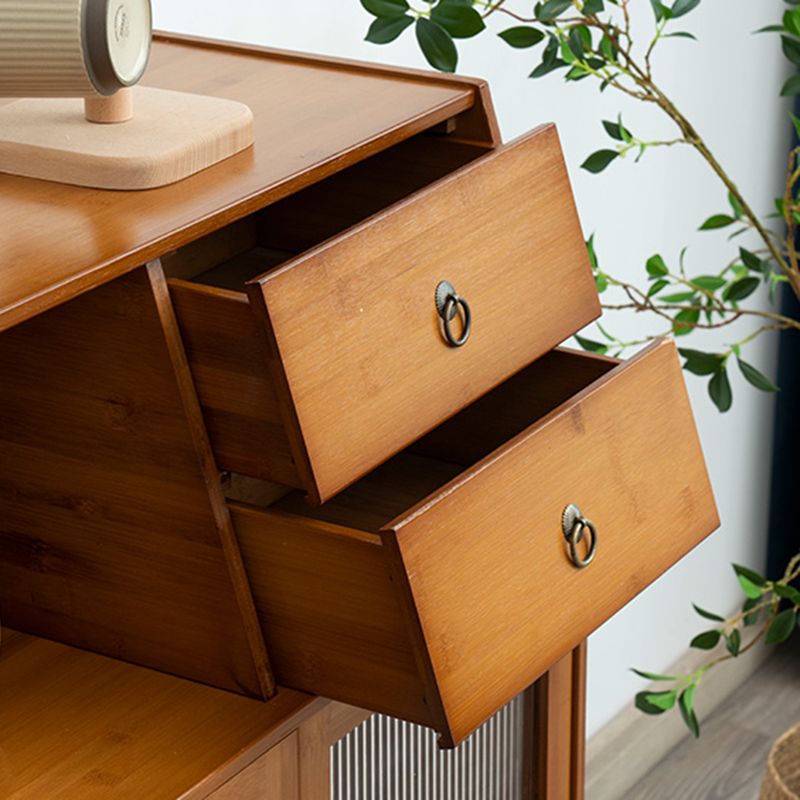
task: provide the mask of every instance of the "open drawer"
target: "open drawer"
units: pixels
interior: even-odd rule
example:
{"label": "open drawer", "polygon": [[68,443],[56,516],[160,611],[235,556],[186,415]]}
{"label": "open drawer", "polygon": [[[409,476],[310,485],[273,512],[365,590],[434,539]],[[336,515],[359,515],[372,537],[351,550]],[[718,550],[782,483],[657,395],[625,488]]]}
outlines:
{"label": "open drawer", "polygon": [[[547,354],[321,507],[310,507],[299,492],[291,492],[264,508],[232,501],[231,510],[276,678],[282,684],[435,727],[444,746],[457,743],[533,681],[718,526],[718,519],[674,344],[662,340],[626,363],[563,349]],[[562,527],[563,510],[574,503],[595,525],[597,549],[588,568],[577,568],[590,542],[589,531],[577,545],[578,562],[573,562]]]}
{"label": "open drawer", "polygon": [[[305,489],[313,502],[322,503],[599,316],[599,305],[555,128],[547,125],[506,146],[492,150],[444,137],[421,135],[347,169],[164,261],[173,301],[218,463],[222,469]],[[448,299],[446,280],[469,307],[472,333],[464,345],[454,347],[465,332],[467,306]],[[452,329],[448,342],[442,311]]]}

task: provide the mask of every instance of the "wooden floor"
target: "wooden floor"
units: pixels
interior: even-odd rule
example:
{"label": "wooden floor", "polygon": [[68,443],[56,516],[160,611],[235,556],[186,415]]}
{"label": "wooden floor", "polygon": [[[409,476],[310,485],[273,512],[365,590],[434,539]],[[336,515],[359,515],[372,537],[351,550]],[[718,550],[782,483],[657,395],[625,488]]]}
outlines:
{"label": "wooden floor", "polygon": [[637,784],[626,796],[625,800],[753,800],[757,798],[769,749],[774,740],[787,729],[800,722],[800,641],[779,651],[714,714],[704,721],[700,741],[694,741],[688,737],[670,753],[660,765]]}

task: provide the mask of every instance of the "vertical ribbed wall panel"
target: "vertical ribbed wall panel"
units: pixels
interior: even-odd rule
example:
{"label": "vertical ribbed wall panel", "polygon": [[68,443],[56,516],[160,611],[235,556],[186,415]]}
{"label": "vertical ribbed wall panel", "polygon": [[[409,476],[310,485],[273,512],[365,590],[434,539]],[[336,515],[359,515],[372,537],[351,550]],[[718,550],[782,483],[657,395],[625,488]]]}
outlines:
{"label": "vertical ribbed wall panel", "polygon": [[455,750],[443,751],[437,747],[435,734],[428,729],[381,715],[374,715],[336,744],[331,751],[332,800],[520,800],[522,789],[523,749],[523,698],[519,697],[500,711]]}
{"label": "vertical ribbed wall panel", "polygon": [[0,0],[0,97],[21,96],[83,96],[95,93],[85,67],[81,42],[81,14],[82,0]]}

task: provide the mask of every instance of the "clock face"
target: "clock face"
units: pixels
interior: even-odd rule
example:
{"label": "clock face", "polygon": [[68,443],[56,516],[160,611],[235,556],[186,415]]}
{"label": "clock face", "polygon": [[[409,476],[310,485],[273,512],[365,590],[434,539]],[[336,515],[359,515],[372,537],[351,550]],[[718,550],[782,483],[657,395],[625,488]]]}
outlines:
{"label": "clock face", "polygon": [[108,51],[113,69],[120,81],[126,85],[132,85],[140,79],[146,67],[149,53],[152,33],[151,9],[149,0],[109,0],[106,13],[106,32]]}

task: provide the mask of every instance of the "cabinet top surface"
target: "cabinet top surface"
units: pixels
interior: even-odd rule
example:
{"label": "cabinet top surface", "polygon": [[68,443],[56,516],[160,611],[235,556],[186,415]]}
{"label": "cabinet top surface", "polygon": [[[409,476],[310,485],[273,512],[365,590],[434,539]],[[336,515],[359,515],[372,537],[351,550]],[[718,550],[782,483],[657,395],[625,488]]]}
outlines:
{"label": "cabinet top surface", "polygon": [[121,274],[375,152],[474,106],[479,81],[160,34],[156,38],[145,84],[170,89],[230,98],[250,105],[255,117],[255,147],[177,184],[139,193],[95,190],[0,174],[0,331]]}
{"label": "cabinet top surface", "polygon": [[118,800],[193,800],[204,796],[328,702],[282,688],[271,702],[264,703],[4,628],[0,653],[0,729],[4,733],[0,763],[0,796],[6,800],[72,800],[105,800],[112,796]]}

